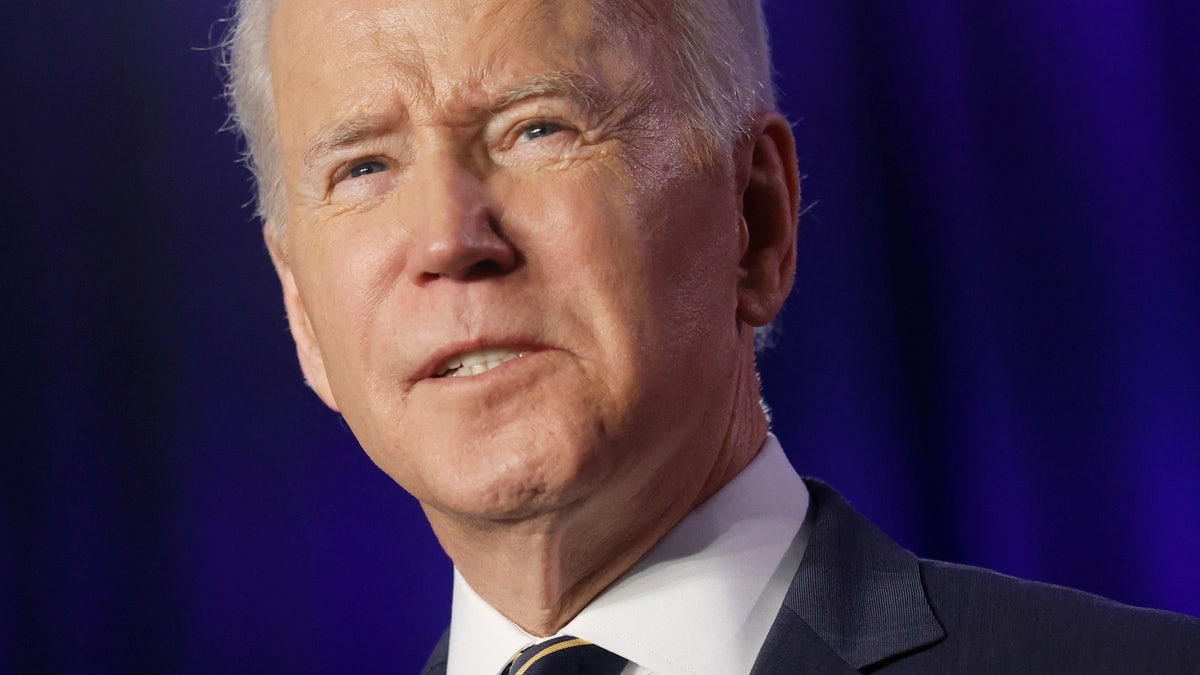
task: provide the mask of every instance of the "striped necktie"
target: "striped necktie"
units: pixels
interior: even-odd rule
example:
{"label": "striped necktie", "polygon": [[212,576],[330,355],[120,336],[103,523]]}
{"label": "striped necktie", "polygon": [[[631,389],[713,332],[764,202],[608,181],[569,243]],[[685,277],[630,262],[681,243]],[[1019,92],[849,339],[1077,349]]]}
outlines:
{"label": "striped necktie", "polygon": [[506,675],[619,675],[628,661],[585,640],[568,636],[561,636],[530,646],[518,654],[505,672]]}

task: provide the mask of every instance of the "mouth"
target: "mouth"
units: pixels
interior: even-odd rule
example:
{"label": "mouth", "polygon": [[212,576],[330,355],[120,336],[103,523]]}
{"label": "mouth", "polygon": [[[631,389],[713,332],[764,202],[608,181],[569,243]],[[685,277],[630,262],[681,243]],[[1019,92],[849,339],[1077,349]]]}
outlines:
{"label": "mouth", "polygon": [[503,348],[489,348],[465,352],[452,356],[440,364],[435,371],[433,377],[442,378],[471,377],[484,373],[512,360],[524,357],[529,352]]}

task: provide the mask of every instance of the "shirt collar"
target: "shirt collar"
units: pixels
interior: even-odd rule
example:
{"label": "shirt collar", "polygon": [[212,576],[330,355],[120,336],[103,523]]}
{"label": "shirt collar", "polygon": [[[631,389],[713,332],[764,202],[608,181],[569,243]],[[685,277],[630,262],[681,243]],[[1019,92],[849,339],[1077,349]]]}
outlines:
{"label": "shirt collar", "polygon": [[[632,568],[560,631],[588,640],[618,654],[657,674],[715,675],[750,671],[802,558],[805,537],[801,531],[808,506],[808,491],[786,458],[775,436],[769,435],[761,451],[741,473],[681,521]],[[448,675],[470,675],[499,672],[513,654],[539,639],[517,627],[478,596],[455,570],[449,652]]]}

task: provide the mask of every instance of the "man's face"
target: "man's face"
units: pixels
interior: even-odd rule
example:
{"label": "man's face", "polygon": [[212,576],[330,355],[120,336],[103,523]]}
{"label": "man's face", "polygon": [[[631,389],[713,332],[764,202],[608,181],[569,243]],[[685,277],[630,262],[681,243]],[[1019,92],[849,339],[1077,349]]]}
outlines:
{"label": "man's face", "polygon": [[691,453],[697,445],[720,443],[726,430],[738,363],[744,361],[750,328],[739,326],[736,288],[745,241],[734,178],[728,168],[705,167],[690,159],[676,94],[647,30],[655,17],[634,10],[614,30],[615,4],[588,0],[283,0],[273,22],[271,60],[287,200],[287,241],[274,249],[305,374],[323,399],[342,414],[374,462],[431,509],[474,518],[518,518],[565,508],[601,493],[614,509],[709,469]]}

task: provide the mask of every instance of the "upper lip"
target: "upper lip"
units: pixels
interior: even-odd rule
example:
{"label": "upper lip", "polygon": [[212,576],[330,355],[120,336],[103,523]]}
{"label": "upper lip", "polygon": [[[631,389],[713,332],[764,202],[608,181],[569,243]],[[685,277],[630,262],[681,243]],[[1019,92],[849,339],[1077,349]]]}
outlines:
{"label": "upper lip", "polygon": [[506,340],[502,339],[490,340],[485,339],[453,344],[435,352],[425,363],[417,379],[419,380],[440,376],[445,369],[444,365],[449,359],[471,352],[492,349],[517,351],[527,353],[544,350],[544,346],[528,340]]}

